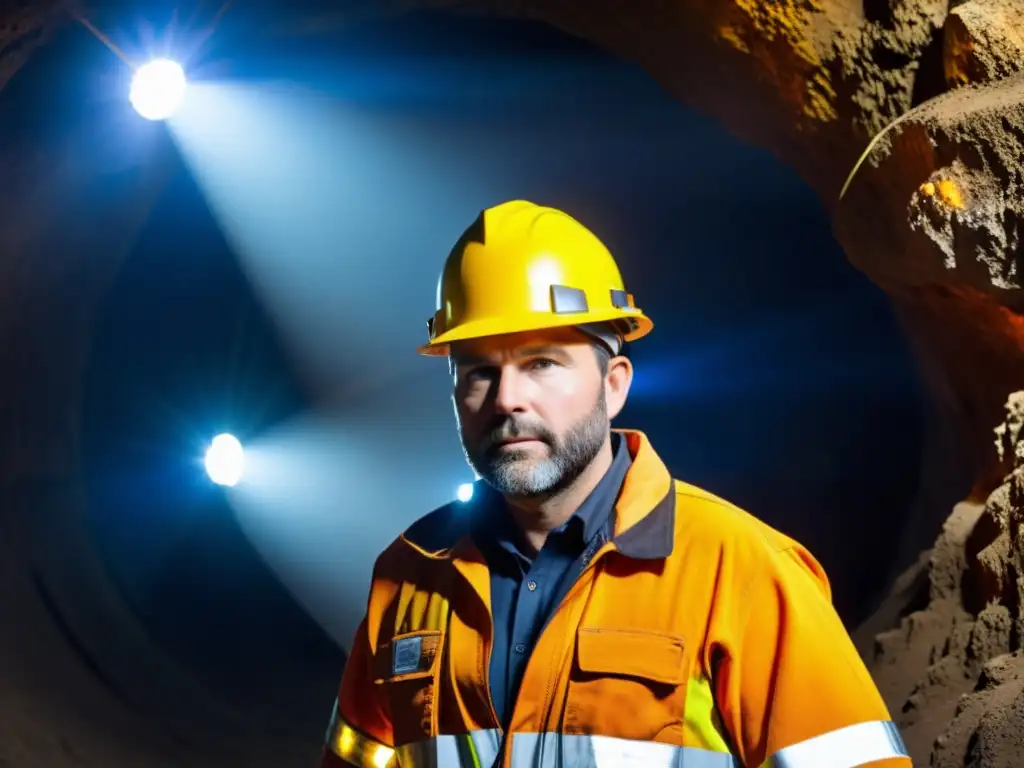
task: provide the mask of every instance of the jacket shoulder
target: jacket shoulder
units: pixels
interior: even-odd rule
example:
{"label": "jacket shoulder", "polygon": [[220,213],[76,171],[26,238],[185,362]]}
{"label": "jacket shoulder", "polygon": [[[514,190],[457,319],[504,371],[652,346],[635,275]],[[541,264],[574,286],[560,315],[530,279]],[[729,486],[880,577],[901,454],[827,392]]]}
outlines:
{"label": "jacket shoulder", "polygon": [[416,562],[419,558],[409,557],[415,553],[430,555],[436,555],[452,548],[471,530],[472,516],[474,512],[473,505],[456,502],[450,502],[427,513],[408,526],[403,533],[396,537],[378,557],[374,567],[374,575],[385,569],[390,573],[411,562]]}
{"label": "jacket shoulder", "polygon": [[676,480],[675,484],[676,492],[676,543],[684,542],[701,550],[719,562],[727,563],[742,583],[749,583],[750,579],[761,577],[791,584],[792,567],[811,576],[826,596],[832,595],[829,579],[822,565],[810,551],[798,541],[774,528],[738,506],[701,488]]}
{"label": "jacket shoulder", "polygon": [[413,523],[399,538],[419,549],[432,554],[441,552],[453,548],[471,529],[471,524],[477,505],[455,502],[450,502],[428,513]]}
{"label": "jacket shoulder", "polygon": [[702,538],[711,537],[719,540],[722,545],[765,547],[774,552],[803,547],[797,541],[769,525],[735,504],[711,492],[680,480],[674,480],[677,512],[676,531],[677,535],[684,531]]}

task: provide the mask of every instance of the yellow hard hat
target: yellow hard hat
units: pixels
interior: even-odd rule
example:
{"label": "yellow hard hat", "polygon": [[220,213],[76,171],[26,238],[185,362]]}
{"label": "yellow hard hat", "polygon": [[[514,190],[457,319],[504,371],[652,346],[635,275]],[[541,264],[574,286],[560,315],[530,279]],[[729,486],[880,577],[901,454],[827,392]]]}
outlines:
{"label": "yellow hard hat", "polygon": [[625,342],[639,339],[651,331],[654,323],[634,305],[633,296],[626,292],[616,261],[600,240],[578,221],[562,211],[518,199],[484,210],[460,238],[447,258],[438,284],[437,311],[428,321],[428,343],[418,348],[420,355],[447,356],[451,342],[490,336],[556,327],[596,324],[612,324]]}

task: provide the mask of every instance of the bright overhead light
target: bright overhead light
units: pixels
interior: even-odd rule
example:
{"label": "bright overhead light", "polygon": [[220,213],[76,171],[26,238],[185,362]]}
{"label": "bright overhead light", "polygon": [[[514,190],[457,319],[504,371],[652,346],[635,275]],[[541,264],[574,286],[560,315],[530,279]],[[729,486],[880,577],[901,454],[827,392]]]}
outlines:
{"label": "bright overhead light", "polygon": [[129,100],[137,112],[146,119],[157,121],[167,119],[175,114],[183,103],[187,84],[184,72],[180,64],[168,59],[155,59],[138,68],[132,80],[129,96]]}
{"label": "bright overhead light", "polygon": [[240,480],[244,470],[244,450],[238,439],[230,434],[224,433],[213,438],[205,456],[205,466],[207,473],[212,481],[217,484],[227,486],[235,486]]}

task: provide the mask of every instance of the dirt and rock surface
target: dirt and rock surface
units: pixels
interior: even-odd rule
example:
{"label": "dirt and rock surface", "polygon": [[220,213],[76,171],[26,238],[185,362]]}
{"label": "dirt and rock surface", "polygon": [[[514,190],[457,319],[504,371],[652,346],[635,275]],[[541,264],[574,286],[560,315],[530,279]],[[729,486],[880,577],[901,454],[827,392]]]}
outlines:
{"label": "dirt and rock surface", "polygon": [[[917,764],[945,768],[968,766],[1008,768],[1024,765],[1024,519],[1024,391],[1012,394],[1006,404],[1006,419],[996,430],[996,454],[1013,462],[1014,468],[984,503],[965,502],[955,506],[934,547],[900,578],[888,604],[858,632],[861,649]],[[873,635],[873,630],[897,619],[900,625]]]}

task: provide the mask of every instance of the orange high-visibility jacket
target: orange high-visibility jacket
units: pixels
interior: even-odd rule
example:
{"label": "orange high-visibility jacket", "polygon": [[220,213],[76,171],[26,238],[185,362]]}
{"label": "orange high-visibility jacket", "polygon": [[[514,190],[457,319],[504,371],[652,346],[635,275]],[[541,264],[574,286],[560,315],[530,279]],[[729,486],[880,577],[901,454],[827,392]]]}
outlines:
{"label": "orange high-visibility jacket", "polygon": [[506,734],[496,718],[487,684],[492,630],[488,567],[467,533],[466,511],[451,504],[421,519],[387,549],[375,563],[366,616],[360,626],[343,676],[322,766],[354,765],[363,768],[491,768],[711,768],[773,766],[777,768],[849,768],[862,765],[907,768],[912,764],[879,693],[832,606],[827,575],[805,548],[738,508],[702,490],[673,479],[642,433],[622,430],[633,460],[615,508],[614,536],[599,548],[542,633],[529,660]]}

